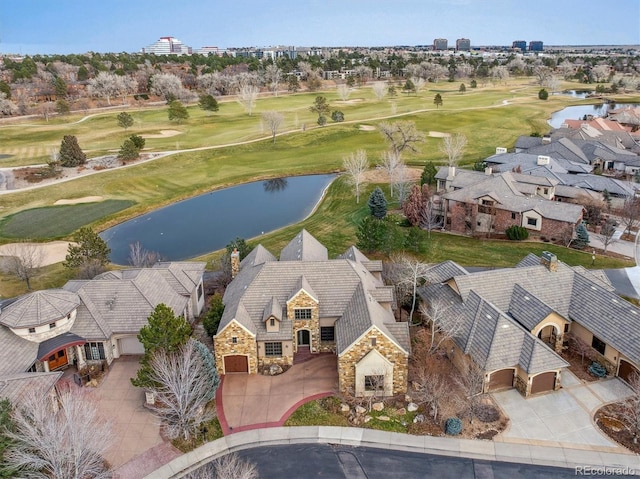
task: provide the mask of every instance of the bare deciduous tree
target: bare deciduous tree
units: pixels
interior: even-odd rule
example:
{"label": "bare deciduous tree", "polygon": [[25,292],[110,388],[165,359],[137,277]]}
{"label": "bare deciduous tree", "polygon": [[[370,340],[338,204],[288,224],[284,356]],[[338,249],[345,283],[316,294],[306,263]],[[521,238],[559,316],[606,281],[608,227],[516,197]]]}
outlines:
{"label": "bare deciduous tree", "polygon": [[8,99],[6,93],[0,91],[0,114],[5,115],[10,115],[14,114],[18,112],[18,108],[16,104],[12,101]]}
{"label": "bare deciduous tree", "polygon": [[463,391],[465,403],[460,405],[469,414],[471,423],[476,415],[481,403],[481,400],[484,394],[484,388],[485,380],[484,373],[473,361],[469,361],[466,370],[461,372],[460,376],[455,380],[459,384]]}
{"label": "bare deciduous tree", "polygon": [[337,85],[337,91],[338,95],[342,101],[346,101],[349,98],[351,91],[350,87],[345,83],[342,83]]}
{"label": "bare deciduous tree", "polygon": [[455,314],[451,311],[452,305],[442,301],[434,301],[428,304],[421,302],[419,308],[421,315],[426,319],[430,326],[430,352],[436,352],[444,343],[453,338],[460,332],[464,324],[464,318],[460,315]]}
{"label": "bare deciduous tree", "polygon": [[110,99],[119,95],[122,87],[121,77],[113,73],[107,72],[99,72],[96,76],[88,81],[88,91],[91,96],[107,99],[107,105],[111,105]]}
{"label": "bare deciduous tree", "polygon": [[603,246],[604,253],[606,254],[608,247],[612,244],[618,241],[618,239],[615,234],[616,232],[616,225],[615,221],[611,219],[607,219],[601,228],[600,233],[594,235],[602,242]]}
{"label": "bare deciduous tree", "polygon": [[399,154],[392,150],[382,153],[380,162],[375,166],[379,169],[384,171],[387,175],[389,179],[390,187],[390,193],[393,198],[394,194],[394,190],[393,190],[398,169],[400,167],[401,161]]}
{"label": "bare deciduous tree", "polygon": [[574,353],[581,356],[581,362],[583,366],[585,357],[589,358],[594,349],[590,345],[577,335],[573,333],[568,334],[569,347]]}
{"label": "bare deciduous tree", "polygon": [[428,237],[431,238],[431,231],[437,228],[441,228],[444,224],[444,220],[439,206],[427,186],[427,194],[423,194],[423,199],[424,203],[420,215],[420,226],[428,231]]}
{"label": "bare deciduous tree", "polygon": [[209,479],[213,478],[220,479],[258,479],[259,477],[255,464],[241,459],[237,454],[231,453],[217,459],[213,462],[201,467],[195,471],[193,471],[184,476],[184,479]]}
{"label": "bare deciduous tree", "polygon": [[245,83],[241,85],[240,84],[237,95],[237,100],[239,104],[243,107],[250,117],[252,114],[252,112],[255,105],[255,101],[258,97],[259,89],[257,86],[247,83]]}
{"label": "bare deciduous tree", "polygon": [[282,72],[278,66],[274,64],[268,64],[265,69],[265,81],[269,87],[276,97],[278,94],[279,85],[282,79]]}
{"label": "bare deciduous tree", "polygon": [[191,338],[180,350],[174,353],[168,353],[162,349],[158,350],[151,360],[151,370],[150,379],[159,386],[151,389],[155,397],[154,412],[158,415],[165,426],[169,437],[174,438],[181,437],[185,440],[190,440],[197,432],[200,425],[214,417],[214,411],[206,406],[212,399],[219,382],[212,359],[206,360],[201,347],[205,347]]}
{"label": "bare deciduous tree", "polygon": [[440,151],[447,156],[448,166],[456,166],[461,158],[467,143],[467,138],[462,134],[457,134],[443,137],[443,141],[440,145]]}
{"label": "bare deciduous tree", "polygon": [[424,87],[426,83],[425,79],[418,77],[412,78],[412,79],[415,89],[416,92],[420,92]]}
{"label": "bare deciduous tree", "polygon": [[425,134],[417,130],[415,123],[411,121],[404,121],[388,122],[379,123],[379,127],[382,135],[389,145],[391,150],[399,159],[404,151],[418,152],[417,145],[425,140]]}
{"label": "bare deciduous tree", "polygon": [[610,65],[606,64],[601,65],[597,65],[591,69],[592,74],[596,82],[603,82],[608,80],[609,76],[612,71]]}
{"label": "bare deciduous tree", "polygon": [[640,376],[638,373],[634,373],[629,380],[629,384],[632,390],[632,395],[623,402],[622,416],[629,430],[633,436],[634,445],[638,443],[638,436],[640,433]]}
{"label": "bare deciduous tree", "polygon": [[168,102],[173,99],[178,99],[182,98],[184,89],[181,80],[176,75],[169,73],[159,73],[151,76],[151,83],[150,92],[161,97]]}
{"label": "bare deciduous tree", "polygon": [[282,113],[275,111],[266,111],[262,113],[262,122],[265,127],[271,132],[272,136],[272,142],[275,143],[277,134],[279,129],[284,122],[284,116]]}
{"label": "bare deciduous tree", "polygon": [[413,383],[412,381],[413,391],[412,397],[418,404],[422,404],[429,407],[434,421],[437,421],[440,408],[442,402],[446,401],[448,389],[448,385],[444,377],[440,374],[436,374],[425,365],[417,370]]}
{"label": "bare deciduous tree", "polygon": [[26,242],[15,243],[7,246],[6,251],[8,256],[3,267],[10,273],[26,283],[27,289],[31,291],[31,286],[30,281],[38,272],[43,265],[44,261],[44,253],[41,245],[35,243],[24,241]]}
{"label": "bare deciduous tree", "polygon": [[411,185],[411,181],[409,175],[409,171],[404,163],[400,162],[397,167],[393,176],[391,186],[391,190],[395,190],[396,196],[398,200],[399,205],[402,206],[408,195],[410,190]]}
{"label": "bare deciduous tree", "polygon": [[372,86],[372,90],[374,94],[378,101],[382,101],[386,95],[388,91],[387,83],[382,81],[376,81],[378,82],[374,82]]}
{"label": "bare deciduous tree", "polygon": [[145,268],[153,266],[156,263],[162,259],[158,252],[146,250],[139,241],[134,242],[128,246],[130,251],[128,259],[130,265],[137,268]]}
{"label": "bare deciduous tree", "polygon": [[354,188],[356,196],[356,202],[359,203],[360,191],[360,185],[362,184],[364,177],[364,173],[368,170],[369,166],[366,152],[363,148],[343,158],[343,166],[349,176],[350,181]]}
{"label": "bare deciduous tree", "polygon": [[27,477],[83,479],[88,478],[104,479],[112,477],[103,456],[114,440],[110,424],[98,415],[96,407],[89,395],[81,392],[66,391],[61,394],[56,408],[51,400],[44,399],[38,395],[28,395],[26,400],[14,408],[12,418],[15,425],[15,431],[6,433],[12,441],[12,445],[5,455],[4,460],[12,467],[18,469]]}
{"label": "bare deciduous tree", "polygon": [[392,258],[392,262],[396,264],[396,283],[408,285],[410,294],[411,294],[412,304],[409,319],[412,320],[416,305],[417,287],[424,281],[424,277],[429,269],[429,265],[423,263],[416,259],[403,254],[399,255],[394,255]]}
{"label": "bare deciduous tree", "polygon": [[629,196],[625,200],[623,207],[617,213],[621,218],[625,233],[631,234],[632,230],[637,229],[640,224],[640,199]]}

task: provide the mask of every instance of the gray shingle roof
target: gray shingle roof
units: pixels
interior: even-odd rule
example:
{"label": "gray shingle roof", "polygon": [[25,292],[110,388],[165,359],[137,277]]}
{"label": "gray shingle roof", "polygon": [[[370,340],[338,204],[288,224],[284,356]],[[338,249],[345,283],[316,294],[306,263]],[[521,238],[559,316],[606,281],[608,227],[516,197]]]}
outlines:
{"label": "gray shingle roof", "polygon": [[62,372],[50,372],[48,373],[21,373],[8,375],[0,377],[0,398],[8,399],[13,405],[20,405],[29,397],[38,396],[36,397],[44,396],[52,389],[63,374]]}
{"label": "gray shingle roof", "polygon": [[304,229],[299,234],[294,237],[288,245],[283,248],[280,254],[280,261],[326,261],[328,258],[328,253],[326,247]]}
{"label": "gray shingle roof", "polygon": [[240,266],[242,268],[246,266],[253,266],[257,265],[262,264],[268,261],[277,261],[277,258],[274,256],[265,248],[260,244],[259,244],[241,261]]}
{"label": "gray shingle roof", "polygon": [[508,310],[508,313],[520,324],[529,331],[533,330],[543,319],[553,312],[553,309],[540,300],[532,294],[528,292],[518,284],[515,284],[513,290]]}
{"label": "gray shingle roof", "polygon": [[[239,273],[228,287],[223,298],[225,308],[218,331],[222,331],[234,318],[250,330],[258,333],[258,339],[273,337],[274,333],[267,333],[263,322],[265,313],[274,301],[284,306],[291,296],[303,288],[319,301],[319,316],[340,318],[336,321],[336,339],[339,352],[346,348],[365,331],[374,325],[402,348],[406,341],[402,331],[406,326],[387,328],[384,323],[394,323],[393,314],[378,303],[375,297],[388,300],[391,292],[369,272],[366,256],[354,249],[347,252],[359,260],[341,259],[268,261],[258,264],[249,263],[242,265]],[[299,255],[306,257],[325,256],[326,249],[304,230],[283,250],[284,258],[290,258],[291,245],[295,245],[295,255],[300,242],[304,244]],[[283,318],[281,332],[290,327],[287,320]],[[399,338],[393,336],[397,331]]]}
{"label": "gray shingle roof", "polygon": [[441,263],[439,263],[429,268],[425,273],[424,277],[427,283],[439,283],[447,281],[457,276],[468,274],[467,270],[462,267],[453,261],[448,260]]}
{"label": "gray shingle roof", "polygon": [[8,327],[0,326],[0,376],[8,374],[25,372],[30,368],[37,359],[38,343],[24,339],[16,335]]}
{"label": "gray shingle roof", "polygon": [[79,306],[80,302],[78,295],[72,292],[60,289],[45,290],[37,291],[23,295],[0,311],[0,324],[13,328],[25,328],[41,326],[57,321],[65,317]]}

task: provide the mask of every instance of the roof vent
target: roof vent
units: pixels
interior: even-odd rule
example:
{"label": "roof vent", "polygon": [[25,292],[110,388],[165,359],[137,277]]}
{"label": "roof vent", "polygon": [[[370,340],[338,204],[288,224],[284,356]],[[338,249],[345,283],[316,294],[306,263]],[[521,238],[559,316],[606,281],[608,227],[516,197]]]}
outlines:
{"label": "roof vent", "polygon": [[501,147],[496,147],[496,151],[495,153],[496,155],[505,154],[507,153],[507,148]]}
{"label": "roof vent", "polygon": [[538,155],[537,160],[537,165],[540,166],[549,165],[550,163],[550,157],[545,155]]}

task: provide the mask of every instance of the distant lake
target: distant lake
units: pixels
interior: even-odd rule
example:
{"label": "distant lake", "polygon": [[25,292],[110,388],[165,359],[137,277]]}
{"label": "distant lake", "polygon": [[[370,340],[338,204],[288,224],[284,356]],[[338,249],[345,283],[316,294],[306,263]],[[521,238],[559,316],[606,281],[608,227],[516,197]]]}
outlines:
{"label": "distant lake", "polygon": [[566,119],[574,120],[580,120],[586,115],[592,115],[602,117],[606,115],[609,110],[612,110],[624,108],[631,106],[638,106],[638,104],[620,103],[616,104],[600,103],[601,104],[589,105],[583,105],[567,107],[559,111],[552,113],[551,118],[547,123],[554,128],[559,128]]}
{"label": "distant lake", "polygon": [[310,214],[331,182],[336,178],[336,174],[300,176],[248,183],[211,192],[161,208],[103,231],[100,235],[111,249],[110,259],[114,264],[128,265],[130,245],[138,241],[145,250],[159,252],[163,259],[176,261],[191,258],[223,248],[235,237],[251,238],[300,221]]}

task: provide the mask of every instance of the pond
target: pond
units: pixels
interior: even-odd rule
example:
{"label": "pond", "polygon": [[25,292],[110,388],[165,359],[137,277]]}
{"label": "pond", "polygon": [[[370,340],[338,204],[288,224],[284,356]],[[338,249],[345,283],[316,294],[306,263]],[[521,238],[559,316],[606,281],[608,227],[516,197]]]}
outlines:
{"label": "pond", "polygon": [[127,265],[131,244],[139,242],[144,249],[159,253],[163,260],[177,261],[190,258],[223,248],[235,237],[251,238],[300,221],[311,213],[336,175],[328,174],[281,178],[244,184],[211,192],[167,206],[107,229],[100,234],[111,249],[110,259],[114,264]]}
{"label": "pond", "polygon": [[559,128],[566,119],[573,119],[577,120],[581,119],[586,115],[592,115],[602,117],[610,110],[625,108],[631,106],[638,106],[638,104],[621,103],[616,104],[598,103],[600,104],[588,105],[570,106],[556,112],[552,113],[551,118],[547,123],[554,128]]}
{"label": "pond", "polygon": [[587,97],[588,95],[593,93],[593,90],[562,90],[564,91],[557,92],[553,92],[552,95],[569,96],[573,98],[583,99]]}

